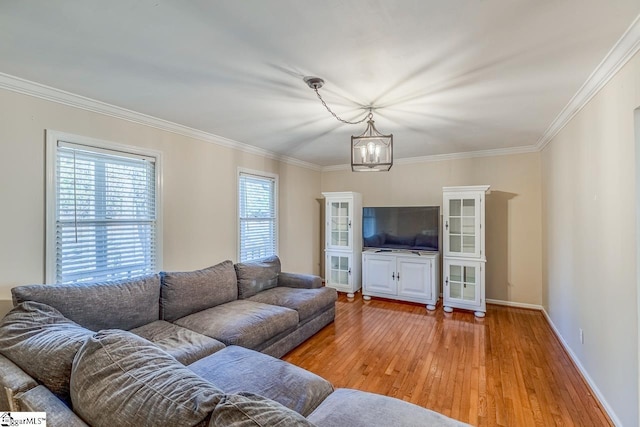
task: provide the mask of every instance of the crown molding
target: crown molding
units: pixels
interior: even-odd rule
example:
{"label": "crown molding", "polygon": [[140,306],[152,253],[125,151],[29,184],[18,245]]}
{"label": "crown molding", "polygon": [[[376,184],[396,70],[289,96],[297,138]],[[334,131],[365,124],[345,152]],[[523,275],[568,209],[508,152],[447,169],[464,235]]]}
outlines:
{"label": "crown molding", "polygon": [[532,145],[528,146],[516,147],[473,151],[426,156],[397,159],[396,164],[408,164],[440,161],[466,159],[470,158],[487,157],[522,154],[529,153],[538,151],[536,147]]}
{"label": "crown molding", "polygon": [[134,111],[72,93],[3,73],[0,73],[0,88],[92,112],[101,114],[184,136],[249,153],[301,167],[321,172],[322,167],[318,165],[275,153],[227,138]]}
{"label": "crown molding", "polygon": [[[529,145],[531,146],[516,147],[485,150],[454,153],[415,157],[394,159],[394,165],[401,165],[433,162],[464,159],[484,157],[490,157],[508,155],[513,155],[531,153],[539,151],[535,145]],[[351,164],[343,164],[323,167],[321,172],[326,172],[346,170],[351,170]]]}
{"label": "crown molding", "polygon": [[[105,115],[230,148],[312,170],[324,172],[346,170],[351,169],[350,165],[335,165],[323,167],[319,165],[279,154],[220,136],[92,99],[0,72],[0,88],[16,92],[73,107]],[[640,14],[634,21],[600,63],[577,92],[544,132],[535,145],[520,147],[396,159],[395,164],[407,164],[528,153],[543,150],[551,141],[569,122],[640,49]]]}
{"label": "crown molding", "polygon": [[638,15],[634,21],[618,41],[611,49],[577,92],[554,120],[537,142],[536,147],[540,151],[546,147],[551,141],[570,121],[609,81],[640,49],[640,15]]}

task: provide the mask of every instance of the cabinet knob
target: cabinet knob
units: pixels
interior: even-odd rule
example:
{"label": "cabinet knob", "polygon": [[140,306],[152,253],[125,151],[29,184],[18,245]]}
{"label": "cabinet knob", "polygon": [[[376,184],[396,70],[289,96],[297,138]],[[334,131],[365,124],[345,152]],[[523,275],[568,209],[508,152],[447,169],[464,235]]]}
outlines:
{"label": "cabinet knob", "polygon": [[392,275],[392,279],[395,280],[395,272],[393,272]]}
{"label": "cabinet knob", "polygon": [[448,221],[445,221],[445,230],[448,230]]}
{"label": "cabinet knob", "polygon": [[397,280],[401,279],[400,278],[400,276],[399,271],[396,276]]}
{"label": "cabinet knob", "polygon": [[445,286],[448,286],[448,281],[449,283],[448,278],[449,277],[446,277],[445,282]]}
{"label": "cabinet knob", "polygon": [[351,275],[351,268],[348,269],[348,274]]}

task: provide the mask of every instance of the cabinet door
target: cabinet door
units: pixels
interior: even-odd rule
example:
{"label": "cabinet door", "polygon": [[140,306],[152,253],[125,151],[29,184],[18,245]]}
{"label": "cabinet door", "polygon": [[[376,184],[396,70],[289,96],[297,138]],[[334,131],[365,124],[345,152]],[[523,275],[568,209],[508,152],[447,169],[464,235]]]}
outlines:
{"label": "cabinet door", "polygon": [[395,270],[396,264],[396,258],[392,256],[378,256],[365,254],[363,281],[364,295],[367,291],[372,292],[393,295],[397,294],[396,272]]}
{"label": "cabinet door", "polygon": [[326,247],[329,249],[352,249],[352,239],[353,241],[352,230],[353,201],[349,199],[328,199],[326,209]]}
{"label": "cabinet door", "polygon": [[477,194],[461,193],[457,194],[444,194],[444,250],[445,256],[461,256],[477,258],[481,256],[480,250],[481,246],[481,235],[480,231],[481,217],[481,196]]}
{"label": "cabinet door", "polygon": [[444,301],[445,306],[448,302],[465,304],[467,306],[480,306],[481,302],[481,274],[480,269],[483,263],[474,261],[450,260],[445,260]]}
{"label": "cabinet door", "polygon": [[425,298],[431,298],[431,260],[413,257],[403,257],[399,256],[397,259],[397,267],[396,278],[398,285],[398,295],[424,299]]}
{"label": "cabinet door", "polygon": [[351,254],[337,253],[327,253],[326,270],[326,278],[325,278],[327,286],[336,287],[342,289],[351,288],[352,282],[352,258]]}

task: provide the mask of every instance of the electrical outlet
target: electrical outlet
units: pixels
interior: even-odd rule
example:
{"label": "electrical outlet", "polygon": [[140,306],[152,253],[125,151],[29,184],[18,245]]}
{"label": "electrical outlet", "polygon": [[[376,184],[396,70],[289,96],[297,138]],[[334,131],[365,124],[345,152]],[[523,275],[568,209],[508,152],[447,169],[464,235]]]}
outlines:
{"label": "electrical outlet", "polygon": [[579,331],[579,335],[581,344],[584,344],[584,336],[583,329],[580,328]]}

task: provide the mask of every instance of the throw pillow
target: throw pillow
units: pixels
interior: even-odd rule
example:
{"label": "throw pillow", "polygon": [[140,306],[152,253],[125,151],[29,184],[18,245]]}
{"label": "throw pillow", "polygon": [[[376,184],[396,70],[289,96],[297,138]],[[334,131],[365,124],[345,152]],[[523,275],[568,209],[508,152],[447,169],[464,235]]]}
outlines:
{"label": "throw pillow", "polygon": [[237,277],[232,262],[228,260],[213,266],[200,270],[185,272],[161,272],[161,312],[162,320],[172,322],[182,317],[237,299],[238,295]]}
{"label": "throw pillow", "polygon": [[64,317],[58,310],[47,305],[35,302],[24,302],[13,308],[0,322],[0,353],[10,360],[65,401],[69,400],[69,381],[74,357],[85,341],[92,336],[93,332]]}
{"label": "throw pillow", "polygon": [[105,330],[99,332],[82,347],[74,360],[71,378],[71,395],[74,411],[93,427],[119,426],[123,427],[134,426],[194,426],[204,421],[222,398],[224,394],[212,384],[199,377],[178,362],[171,356],[150,342],[129,332],[118,330]]}
{"label": "throw pillow", "polygon": [[298,426],[310,427],[314,426],[301,415],[294,411],[287,408],[276,402],[261,396],[250,393],[239,393],[225,396],[218,404],[212,414],[209,427],[227,426],[242,427],[287,427]]}
{"label": "throw pillow", "polygon": [[235,264],[235,268],[238,281],[238,289],[239,299],[245,299],[257,294],[259,292],[268,289],[276,287],[278,283],[278,276],[281,271],[280,259],[276,256],[271,257],[249,262]]}

